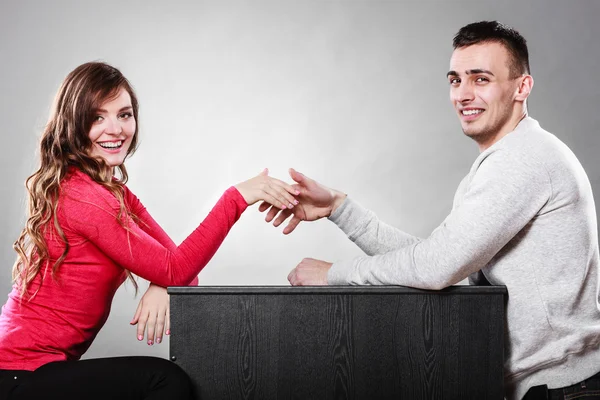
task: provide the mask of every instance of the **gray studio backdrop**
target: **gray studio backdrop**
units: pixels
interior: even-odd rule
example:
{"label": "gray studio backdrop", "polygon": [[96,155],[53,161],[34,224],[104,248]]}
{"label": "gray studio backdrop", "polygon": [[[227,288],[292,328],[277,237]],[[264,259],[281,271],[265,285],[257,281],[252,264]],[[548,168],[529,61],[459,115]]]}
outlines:
{"label": "gray studio backdrop", "polygon": [[[24,180],[35,170],[38,136],[45,123],[54,94],[67,73],[82,62],[101,59],[120,68],[136,88],[140,102],[141,146],[127,163],[130,173],[130,187],[178,244],[201,221],[224,190],[268,167],[273,175],[287,179],[287,167],[294,167],[326,184],[349,193],[388,222],[414,234],[426,237],[450,211],[454,190],[479,152],[473,142],[464,136],[448,99],[447,73],[453,35],[463,24],[484,19],[497,19],[517,28],[528,39],[535,85],[529,106],[531,115],[570,146],[586,168],[597,197],[600,193],[600,124],[598,75],[600,27],[600,0],[502,2],[495,0],[448,2],[358,1],[246,1],[242,2],[104,1],[0,1],[0,102],[2,157],[0,256],[0,295],[3,303],[11,287],[10,270],[16,255],[11,248],[25,220]],[[287,285],[286,275],[304,256],[333,261],[362,254],[334,225],[327,221],[303,225],[289,237],[264,222],[256,207],[248,209],[200,277],[201,285]],[[150,347],[135,340],[135,330],[128,323],[147,284],[140,280],[141,292],[136,299],[131,284],[124,284],[115,297],[111,316],[85,357],[137,354],[167,356],[168,342]]]}

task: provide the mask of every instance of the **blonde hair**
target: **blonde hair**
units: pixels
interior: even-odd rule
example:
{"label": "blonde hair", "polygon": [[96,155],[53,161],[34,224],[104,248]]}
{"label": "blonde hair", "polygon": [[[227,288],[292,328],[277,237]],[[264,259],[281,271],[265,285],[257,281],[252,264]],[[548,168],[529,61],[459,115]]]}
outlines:
{"label": "blonde hair", "polygon": [[[61,255],[52,265],[52,277],[55,278],[59,267],[66,257],[69,250],[69,243],[58,221],[57,212],[61,181],[66,177],[69,167],[76,167],[112,193],[120,203],[120,208],[117,218],[120,224],[127,229],[124,219],[128,216],[135,218],[125,206],[123,184],[127,182],[128,176],[124,164],[115,167],[120,173],[120,180],[113,179],[114,170],[101,159],[90,156],[92,143],[88,135],[95,117],[95,112],[104,101],[114,98],[122,88],[130,94],[134,119],[138,121],[138,102],[132,87],[118,69],[101,62],[91,62],[79,66],[66,77],[56,96],[48,122],[42,134],[40,145],[40,168],[25,181],[28,194],[28,218],[25,226],[13,246],[18,255],[12,273],[13,281],[18,285],[21,298],[26,297],[31,283],[43,267],[49,266],[50,262],[47,243],[44,236],[53,228],[64,244],[64,249]],[[137,148],[138,128],[137,124],[126,157],[130,156]],[[137,291],[137,284],[128,270],[127,275]],[[45,274],[41,274],[42,281]]]}

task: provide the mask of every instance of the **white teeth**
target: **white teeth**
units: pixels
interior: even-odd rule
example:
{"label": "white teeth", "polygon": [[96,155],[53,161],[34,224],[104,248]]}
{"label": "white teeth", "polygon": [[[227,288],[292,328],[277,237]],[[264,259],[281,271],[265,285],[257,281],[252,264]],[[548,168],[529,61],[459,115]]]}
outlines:
{"label": "white teeth", "polygon": [[106,148],[117,148],[121,147],[122,143],[122,141],[117,141],[119,142],[108,142],[98,143],[101,147]]}
{"label": "white teeth", "polygon": [[480,113],[484,111],[480,109],[475,109],[477,110],[463,110],[462,113],[463,115],[468,116]]}

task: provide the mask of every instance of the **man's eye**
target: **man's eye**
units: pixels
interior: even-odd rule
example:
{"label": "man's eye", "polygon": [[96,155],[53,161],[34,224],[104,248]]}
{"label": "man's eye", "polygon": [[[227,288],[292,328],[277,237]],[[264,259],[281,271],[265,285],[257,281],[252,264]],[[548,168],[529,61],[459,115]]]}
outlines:
{"label": "man's eye", "polygon": [[485,77],[478,77],[476,80],[476,82],[489,82],[489,79]]}
{"label": "man's eye", "polygon": [[460,79],[458,78],[453,78],[449,80],[450,85],[455,85],[459,83],[460,83]]}

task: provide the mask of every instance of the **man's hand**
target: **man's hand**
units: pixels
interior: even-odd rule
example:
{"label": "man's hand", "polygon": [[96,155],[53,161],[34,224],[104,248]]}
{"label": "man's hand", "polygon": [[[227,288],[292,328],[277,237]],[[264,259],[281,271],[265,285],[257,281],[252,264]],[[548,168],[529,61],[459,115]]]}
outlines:
{"label": "man's hand", "polygon": [[147,327],[147,342],[149,346],[155,343],[160,344],[162,340],[164,331],[166,328],[166,335],[170,334],[169,296],[166,289],[160,286],[150,284],[146,292],[141,299],[134,316],[130,324],[133,325],[138,324],[137,331],[137,340],[144,340],[144,333]]}
{"label": "man's hand", "polygon": [[292,286],[305,286],[328,285],[327,276],[328,272],[332,265],[332,263],[327,262],[310,258],[305,258],[292,270],[288,276],[288,280]]}
{"label": "man's hand", "polygon": [[325,217],[329,217],[345,199],[346,195],[335,190],[326,187],[298,172],[291,168],[289,172],[292,179],[297,183],[292,186],[300,193],[297,197],[299,204],[291,209],[282,210],[272,206],[268,203],[264,202],[259,206],[259,211],[263,212],[269,209],[265,220],[270,223],[275,218],[273,224],[276,228],[283,223],[288,217],[293,216],[283,231],[284,234],[289,234],[296,228],[301,221],[314,221]]}

